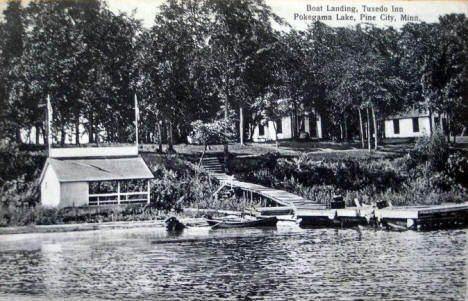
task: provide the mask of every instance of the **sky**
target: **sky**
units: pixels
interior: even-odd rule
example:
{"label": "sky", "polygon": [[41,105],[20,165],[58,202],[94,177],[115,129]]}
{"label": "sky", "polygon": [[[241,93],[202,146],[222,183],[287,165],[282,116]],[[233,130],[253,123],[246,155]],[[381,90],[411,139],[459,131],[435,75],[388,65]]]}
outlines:
{"label": "sky", "polygon": [[[423,21],[428,23],[437,22],[440,15],[451,13],[465,13],[468,17],[468,1],[391,1],[359,0],[361,1],[350,0],[266,0],[267,5],[271,7],[273,12],[284,19],[294,27],[299,30],[306,29],[309,24],[313,23],[312,19],[317,16],[330,16],[332,20],[321,20],[325,23],[331,26],[353,26],[362,22],[373,23],[382,27],[392,26],[398,28],[405,24],[409,19],[412,22]],[[136,8],[135,17],[143,21],[143,25],[148,28],[152,26],[154,20],[154,16],[162,0],[107,0],[110,9],[116,12],[121,11],[130,13]],[[334,8],[338,8],[338,11],[329,11]],[[413,19],[417,16],[417,21]]]}
{"label": "sky", "polygon": [[[373,0],[266,0],[267,5],[271,7],[273,12],[284,19],[296,29],[303,30],[318,17],[332,20],[320,20],[331,26],[353,26],[359,23],[372,23],[382,27],[393,26],[399,28],[407,22],[417,22],[422,21],[430,23],[437,22],[440,15],[451,13],[465,13],[468,17],[468,0],[448,1],[426,1],[416,0],[406,1],[384,0],[377,1]],[[165,0],[102,0],[107,2],[110,9],[115,12],[121,11],[130,14],[134,12],[136,18],[142,20],[144,26],[150,28],[153,24],[158,7]],[[0,12],[6,6],[7,0],[0,0]]]}

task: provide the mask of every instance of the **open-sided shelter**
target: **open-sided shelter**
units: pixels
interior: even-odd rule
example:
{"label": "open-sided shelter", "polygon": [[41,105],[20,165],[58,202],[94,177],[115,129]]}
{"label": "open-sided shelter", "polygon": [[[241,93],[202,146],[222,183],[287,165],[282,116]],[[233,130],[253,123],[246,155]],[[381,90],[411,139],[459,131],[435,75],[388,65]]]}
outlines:
{"label": "open-sided shelter", "polygon": [[[150,180],[153,176],[150,170],[142,158],[138,154],[137,146],[132,146],[127,148],[111,147],[89,148],[76,148],[52,149],[40,176],[41,202],[43,206],[61,208],[78,206],[141,203],[150,203]],[[109,156],[95,156],[106,154]],[[80,153],[84,149],[86,153]]]}

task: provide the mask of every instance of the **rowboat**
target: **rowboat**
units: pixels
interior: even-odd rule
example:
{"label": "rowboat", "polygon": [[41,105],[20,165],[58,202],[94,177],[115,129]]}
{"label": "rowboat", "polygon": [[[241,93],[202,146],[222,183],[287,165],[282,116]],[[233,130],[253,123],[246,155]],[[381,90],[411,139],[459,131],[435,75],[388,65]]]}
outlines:
{"label": "rowboat", "polygon": [[406,227],[396,224],[388,222],[387,221],[386,226],[387,230],[392,231],[401,232],[409,230]]}
{"label": "rowboat", "polygon": [[259,219],[238,219],[234,220],[230,219],[207,219],[207,223],[213,228],[211,229],[220,228],[233,228],[256,227],[275,227],[278,220],[275,216],[272,217],[265,218]]}

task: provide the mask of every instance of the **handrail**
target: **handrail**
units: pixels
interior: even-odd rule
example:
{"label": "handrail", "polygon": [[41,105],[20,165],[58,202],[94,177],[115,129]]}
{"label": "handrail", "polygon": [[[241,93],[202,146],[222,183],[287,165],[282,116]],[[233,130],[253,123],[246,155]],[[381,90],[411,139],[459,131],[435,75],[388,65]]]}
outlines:
{"label": "handrail", "polygon": [[110,193],[96,194],[89,194],[89,197],[94,197],[115,196],[122,195],[120,196],[130,195],[134,195],[147,194],[146,190],[145,192],[125,192],[117,193],[119,192],[114,193]]}
{"label": "handrail", "polygon": [[214,196],[217,201],[217,196],[218,194],[221,190],[222,189],[227,186],[227,183],[225,182],[212,194],[212,198]]}
{"label": "handrail", "polygon": [[[96,206],[112,203],[122,204],[123,203],[136,203],[145,202],[149,203],[149,191],[145,192],[123,192],[96,194],[88,194],[88,204],[91,205],[98,205]],[[112,199],[106,199],[104,200],[100,199],[105,197],[109,197]],[[131,196],[137,196],[137,198],[131,198]],[[143,195],[146,198],[142,198]],[[95,198],[92,200],[90,199]]]}

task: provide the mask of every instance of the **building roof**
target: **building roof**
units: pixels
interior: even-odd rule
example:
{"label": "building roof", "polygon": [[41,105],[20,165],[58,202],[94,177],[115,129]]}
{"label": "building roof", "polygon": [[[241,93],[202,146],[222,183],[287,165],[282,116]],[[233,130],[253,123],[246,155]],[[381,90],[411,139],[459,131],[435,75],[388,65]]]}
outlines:
{"label": "building roof", "polygon": [[424,110],[410,109],[406,111],[386,117],[385,120],[397,119],[401,119],[419,117],[425,117],[429,116],[429,113],[426,111]]}
{"label": "building roof", "polygon": [[48,168],[52,168],[56,174],[60,182],[84,182],[95,181],[118,180],[141,179],[149,179],[153,178],[152,173],[144,161],[141,157],[130,157],[126,158],[116,158],[80,159],[76,158],[70,159],[58,159],[48,158],[40,178],[40,182],[42,182],[45,172]]}

